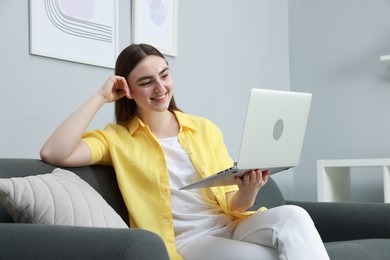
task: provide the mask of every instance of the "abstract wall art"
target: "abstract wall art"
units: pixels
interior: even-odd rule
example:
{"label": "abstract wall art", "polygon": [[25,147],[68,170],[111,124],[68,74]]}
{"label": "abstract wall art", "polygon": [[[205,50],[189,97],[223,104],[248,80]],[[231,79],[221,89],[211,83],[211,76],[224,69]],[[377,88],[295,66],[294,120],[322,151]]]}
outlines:
{"label": "abstract wall art", "polygon": [[118,26],[117,17],[118,0],[29,0],[30,28],[30,53],[32,54],[65,60],[110,68],[114,68],[116,56],[118,52],[117,29]]}
{"label": "abstract wall art", "polygon": [[152,45],[159,49],[164,54],[175,56],[177,55],[177,44],[178,2],[177,0],[133,0],[132,9],[133,7],[133,43],[147,43]]}

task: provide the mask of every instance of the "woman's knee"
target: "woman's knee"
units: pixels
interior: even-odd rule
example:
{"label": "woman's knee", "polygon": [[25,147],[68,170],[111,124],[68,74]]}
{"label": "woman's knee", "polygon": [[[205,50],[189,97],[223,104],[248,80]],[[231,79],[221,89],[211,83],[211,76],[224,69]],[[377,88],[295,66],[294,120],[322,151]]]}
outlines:
{"label": "woman's knee", "polygon": [[283,207],[285,208],[287,216],[293,217],[301,219],[311,219],[311,218],[308,212],[303,208],[299,206],[293,205],[284,205]]}
{"label": "woman's knee", "polygon": [[269,210],[273,210],[277,211],[270,215],[275,218],[275,224],[276,222],[278,226],[292,225],[298,227],[301,225],[309,225],[309,226],[314,223],[313,222],[310,216],[307,211],[303,208],[295,205],[285,205],[278,207]]}
{"label": "woman's knee", "polygon": [[304,225],[313,224],[313,221],[311,217],[307,211],[303,208],[295,205],[284,205],[286,206],[282,206],[286,217],[289,222],[293,222],[293,224],[297,225],[302,224]]}
{"label": "woman's knee", "polygon": [[290,214],[294,216],[301,217],[310,217],[310,216],[307,211],[303,208],[299,206],[293,205],[285,205],[280,207],[285,208],[286,214]]}

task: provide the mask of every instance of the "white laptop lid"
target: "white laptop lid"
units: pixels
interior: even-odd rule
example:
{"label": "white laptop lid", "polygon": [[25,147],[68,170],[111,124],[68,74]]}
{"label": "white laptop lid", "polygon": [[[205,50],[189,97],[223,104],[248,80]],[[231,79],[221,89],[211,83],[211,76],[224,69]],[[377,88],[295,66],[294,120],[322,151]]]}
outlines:
{"label": "white laptop lid", "polygon": [[234,176],[241,176],[246,172],[253,169],[270,170],[271,174],[296,166],[299,162],[311,103],[312,95],[308,93],[275,90],[259,89],[252,89],[250,94],[237,163],[235,167],[223,171],[194,183],[181,188],[182,189],[197,188],[214,186],[229,185],[236,183]]}
{"label": "white laptop lid", "polygon": [[311,102],[312,94],[306,93],[261,89],[252,89],[249,100],[237,164],[237,169],[261,169],[285,167],[292,167],[298,165],[300,158]]}

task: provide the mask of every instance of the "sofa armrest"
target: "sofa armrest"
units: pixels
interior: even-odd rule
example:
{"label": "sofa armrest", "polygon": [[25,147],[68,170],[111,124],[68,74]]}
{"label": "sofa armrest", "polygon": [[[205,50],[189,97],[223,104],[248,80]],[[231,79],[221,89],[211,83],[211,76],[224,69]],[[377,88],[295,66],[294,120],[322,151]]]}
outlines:
{"label": "sofa armrest", "polygon": [[88,259],[100,260],[115,259],[169,259],[165,246],[161,238],[157,235],[148,231],[140,229],[93,228],[89,227],[59,226],[52,225],[26,224],[0,223],[0,259],[16,260],[29,259],[38,259],[42,260],[61,259],[83,260]]}
{"label": "sofa armrest", "polygon": [[307,210],[314,222],[324,242],[339,241],[373,238],[390,238],[390,221],[387,220],[390,215],[390,205],[381,203],[353,203],[311,202],[288,201],[286,203],[300,206]]}

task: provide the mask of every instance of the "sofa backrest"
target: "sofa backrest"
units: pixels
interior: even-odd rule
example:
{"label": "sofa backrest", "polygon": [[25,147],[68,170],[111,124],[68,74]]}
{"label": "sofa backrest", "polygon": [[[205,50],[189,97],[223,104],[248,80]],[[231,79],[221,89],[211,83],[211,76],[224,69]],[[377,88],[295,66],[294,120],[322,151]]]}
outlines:
{"label": "sofa backrest", "polygon": [[[129,219],[127,210],[118,187],[114,170],[110,167],[98,165],[93,165],[93,166],[74,168],[64,168],[73,172],[90,184],[93,188],[99,192],[102,196],[123,219],[127,223],[129,223]],[[45,163],[36,159],[0,159],[0,178],[21,177],[32,175],[51,173],[56,167]],[[14,222],[4,207],[0,203],[0,222]]]}
{"label": "sofa backrest", "polygon": [[271,208],[287,204],[278,186],[271,176],[268,180],[267,184],[261,188],[256,198],[255,203],[249,210],[256,210],[261,207]]}
{"label": "sofa backrest", "polygon": [[[114,170],[110,167],[98,165],[93,165],[93,166],[74,168],[65,168],[75,173],[88,183],[103,196],[103,197],[114,209],[122,218],[127,223],[129,223],[129,219],[128,212],[124,203],[120,192],[118,186]],[[53,171],[56,167],[45,163],[36,159],[0,159],[0,178],[21,177],[49,173]],[[268,182],[260,191],[256,199],[255,205],[248,210],[255,210],[261,207],[265,207],[270,208],[282,205],[286,203],[280,190],[275,182],[271,177]],[[0,203],[0,222],[4,223],[13,221],[4,207]]]}

